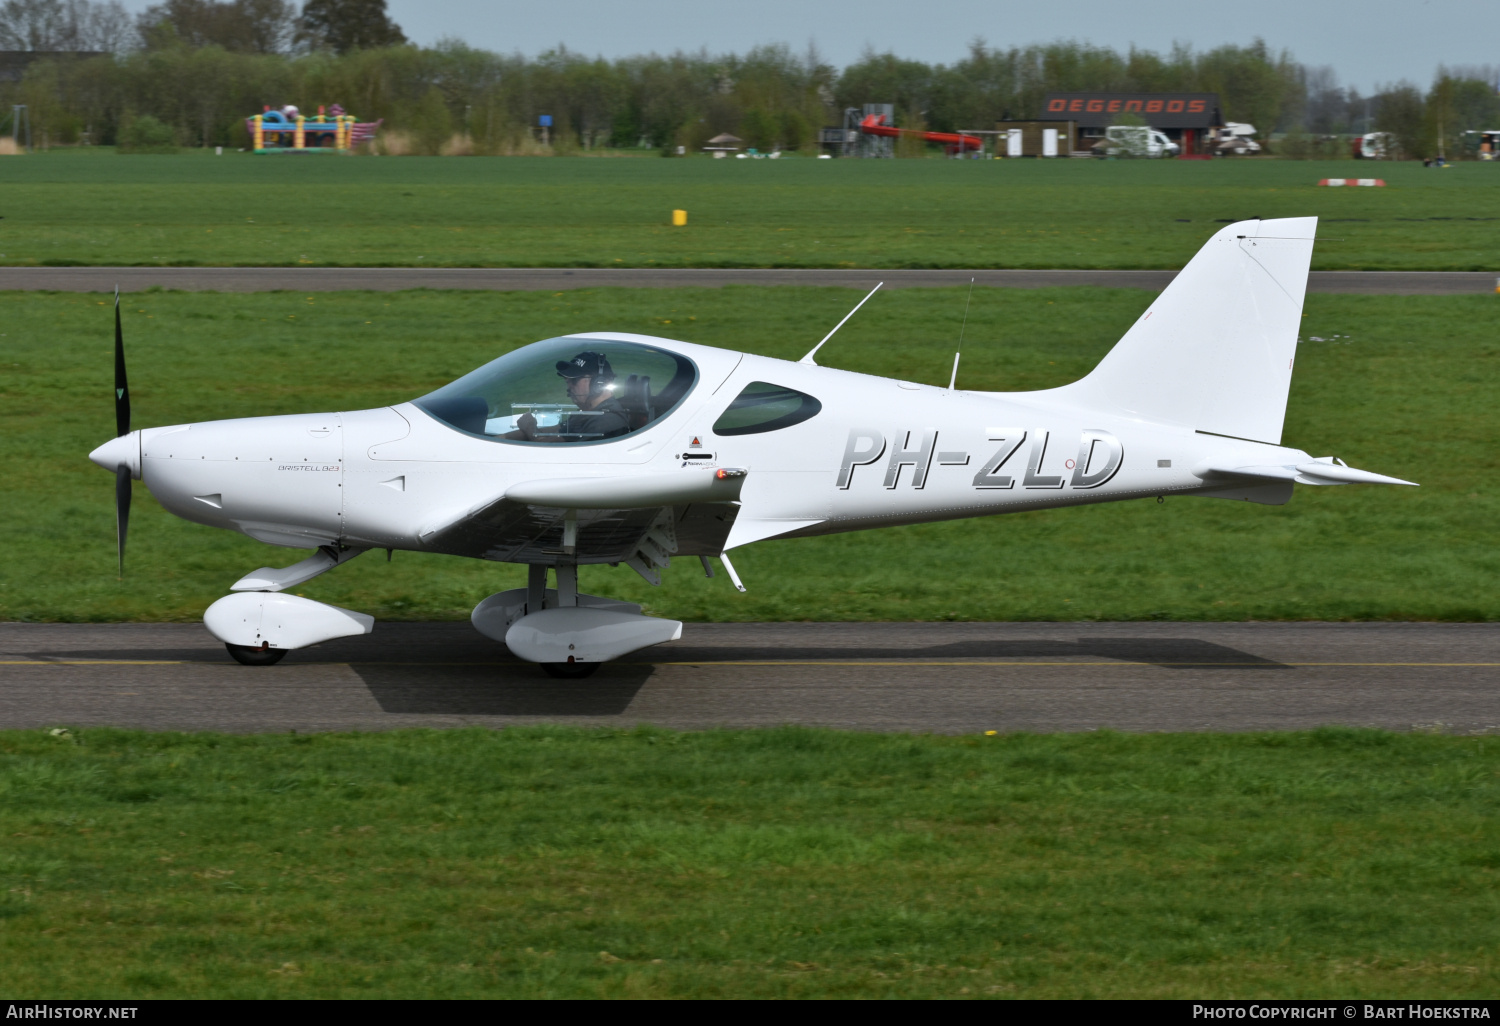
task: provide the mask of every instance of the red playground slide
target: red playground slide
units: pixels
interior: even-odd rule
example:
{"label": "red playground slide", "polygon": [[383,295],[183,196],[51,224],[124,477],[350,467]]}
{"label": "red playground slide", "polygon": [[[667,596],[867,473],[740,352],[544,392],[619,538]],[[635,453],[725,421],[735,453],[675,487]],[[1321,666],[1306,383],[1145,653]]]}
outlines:
{"label": "red playground slide", "polygon": [[872,114],[864,118],[860,123],[859,130],[864,134],[894,138],[904,134],[918,136],[928,142],[942,144],[950,155],[962,151],[978,151],[982,145],[982,140],[978,136],[939,132],[920,132],[910,129],[902,129],[885,123],[885,115]]}

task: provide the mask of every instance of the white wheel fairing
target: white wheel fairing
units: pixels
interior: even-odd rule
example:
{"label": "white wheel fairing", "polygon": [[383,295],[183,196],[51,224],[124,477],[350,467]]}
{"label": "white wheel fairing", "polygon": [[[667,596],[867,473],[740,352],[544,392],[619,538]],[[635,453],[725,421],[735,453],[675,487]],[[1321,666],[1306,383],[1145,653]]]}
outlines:
{"label": "white wheel fairing", "polygon": [[371,633],[375,620],[369,615],[292,595],[262,592],[240,592],[222,598],[209,607],[204,614],[205,627],[221,642],[257,649],[265,643],[272,648],[294,650],[337,638]]}
{"label": "white wheel fairing", "polygon": [[507,647],[520,658],[539,663],[594,663],[610,661],[643,648],[681,638],[682,622],[605,609],[581,607],[547,609],[526,615],[512,624],[504,635]]}

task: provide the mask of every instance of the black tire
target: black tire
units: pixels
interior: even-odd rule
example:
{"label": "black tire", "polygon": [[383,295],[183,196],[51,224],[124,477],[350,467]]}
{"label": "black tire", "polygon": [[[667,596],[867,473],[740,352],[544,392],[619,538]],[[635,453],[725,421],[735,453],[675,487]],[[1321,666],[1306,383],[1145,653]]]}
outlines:
{"label": "black tire", "polygon": [[558,663],[543,663],[539,664],[547,675],[554,678],[563,679],[581,679],[589,677],[598,669],[601,664],[592,662],[576,662],[570,663],[560,662]]}
{"label": "black tire", "polygon": [[231,657],[241,664],[248,666],[268,666],[276,664],[286,655],[288,650],[265,647],[251,647],[226,643],[226,648]]}

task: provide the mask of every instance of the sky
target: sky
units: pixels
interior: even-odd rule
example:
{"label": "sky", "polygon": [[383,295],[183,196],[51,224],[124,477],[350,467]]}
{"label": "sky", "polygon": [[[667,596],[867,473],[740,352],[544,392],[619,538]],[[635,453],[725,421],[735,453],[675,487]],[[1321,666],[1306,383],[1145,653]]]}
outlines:
{"label": "sky", "polygon": [[[1439,65],[1500,64],[1500,0],[1154,0],[1144,3],[1115,0],[926,0],[920,3],[887,0],[759,0],[733,3],[698,0],[551,0],[545,3],[500,3],[493,0],[387,0],[390,14],[412,40],[423,45],[454,36],[477,48],[534,55],[561,44],[590,56],[611,58],[649,52],[693,51],[742,52],[757,44],[782,42],[801,50],[812,41],[826,60],[840,67],[855,61],[866,48],[933,63],[959,60],[977,36],[1001,48],[1070,38],[1123,50],[1132,45],[1165,53],[1175,41],[1205,49],[1226,43],[1246,44],[1259,35],[1275,50],[1285,49],[1305,65],[1332,65],[1342,83],[1369,92],[1379,84],[1407,79],[1425,88]],[[128,0],[128,7],[142,9],[150,0]]]}

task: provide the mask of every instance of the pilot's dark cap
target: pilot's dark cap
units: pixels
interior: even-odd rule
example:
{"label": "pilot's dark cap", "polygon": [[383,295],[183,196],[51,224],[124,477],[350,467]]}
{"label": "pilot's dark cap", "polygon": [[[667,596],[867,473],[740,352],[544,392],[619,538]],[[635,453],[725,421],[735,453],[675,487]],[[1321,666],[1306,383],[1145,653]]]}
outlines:
{"label": "pilot's dark cap", "polygon": [[566,361],[557,361],[556,366],[558,375],[568,379],[586,377],[601,379],[612,379],[614,375],[608,360],[603,354],[592,351],[585,351]]}

